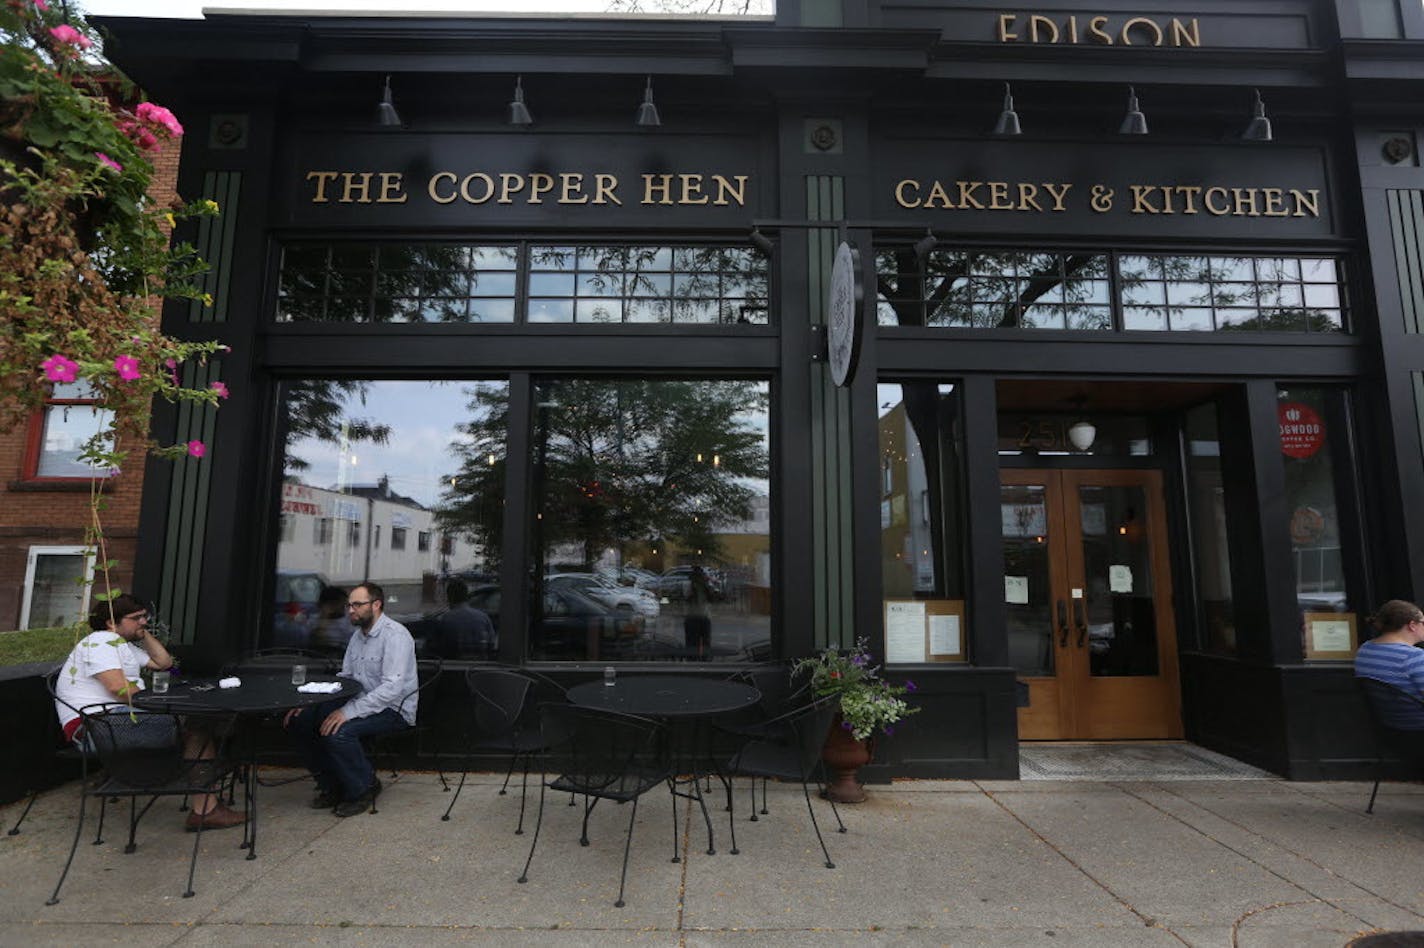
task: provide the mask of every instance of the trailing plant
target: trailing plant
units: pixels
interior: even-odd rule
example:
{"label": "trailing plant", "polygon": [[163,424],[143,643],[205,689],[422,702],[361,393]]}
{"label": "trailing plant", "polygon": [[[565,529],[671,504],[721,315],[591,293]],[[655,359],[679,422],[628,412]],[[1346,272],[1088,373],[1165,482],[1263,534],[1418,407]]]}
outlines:
{"label": "trailing plant", "polygon": [[851,649],[843,650],[833,645],[814,656],[797,661],[792,668],[792,678],[809,673],[811,690],[819,696],[839,696],[842,726],[858,740],[865,740],[878,733],[893,734],[895,724],[920,710],[909,705],[903,696],[916,690],[915,682],[907,680],[902,686],[880,678],[881,666],[873,664],[865,638],[860,638]]}
{"label": "trailing plant", "polygon": [[215,405],[229,393],[222,381],[200,390],[181,385],[180,366],[191,360],[202,362],[224,347],[215,342],[181,341],[161,333],[156,308],[164,297],[212,302],[196,281],[206,268],[190,243],[170,244],[170,233],[180,220],[219,213],[214,201],[160,204],[152,196],[155,154],[176,146],[184,129],[169,110],[140,98],[129,81],[97,53],[96,36],[83,20],[47,0],[8,0],[0,8],[0,431],[22,423],[43,406],[56,385],[76,385],[101,408],[99,428],[79,456],[92,470],[86,543],[92,550],[103,587],[93,598],[109,602],[120,592],[110,580],[115,561],[108,556],[102,526],[103,484],[146,450],[168,458],[204,456],[207,446],[200,441],[160,446],[147,436],[148,413],[155,397]]}

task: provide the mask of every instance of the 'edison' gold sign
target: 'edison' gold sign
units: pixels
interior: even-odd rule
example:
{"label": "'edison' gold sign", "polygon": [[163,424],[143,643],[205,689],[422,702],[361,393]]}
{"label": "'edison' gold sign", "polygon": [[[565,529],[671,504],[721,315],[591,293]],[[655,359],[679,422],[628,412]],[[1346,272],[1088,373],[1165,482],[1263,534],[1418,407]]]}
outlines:
{"label": "'edison' gold sign", "polygon": [[[519,204],[594,205],[621,206],[627,202],[652,206],[745,206],[748,175],[644,173],[627,189],[617,174],[573,172],[546,173],[468,172],[441,171],[429,176],[420,190],[434,204],[505,205]],[[304,179],[311,188],[310,204],[406,204],[411,195],[402,172],[314,170],[307,172]]]}
{"label": "'edison' gold sign", "polygon": [[1200,23],[1196,17],[1184,19],[1176,17],[1161,19],[1144,16],[1115,18],[1104,15],[1071,15],[1055,17],[1036,13],[1032,14],[1000,14],[997,18],[997,38],[999,43],[1021,43],[1042,44],[1201,47]]}

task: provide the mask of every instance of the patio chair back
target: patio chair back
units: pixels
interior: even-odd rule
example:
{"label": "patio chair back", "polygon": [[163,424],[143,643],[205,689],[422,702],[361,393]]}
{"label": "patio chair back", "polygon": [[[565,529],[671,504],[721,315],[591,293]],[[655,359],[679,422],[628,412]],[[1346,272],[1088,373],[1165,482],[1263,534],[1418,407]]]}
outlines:
{"label": "patio chair back", "polygon": [[110,713],[84,713],[84,734],[110,781],[134,791],[166,788],[183,781],[192,769],[191,762],[184,759],[180,722],[174,714],[141,712],[127,713],[117,707]]}
{"label": "patio chair back", "polygon": [[661,782],[668,772],[659,759],[659,738],[664,727],[658,722],[630,715],[566,704],[545,704],[540,709],[541,731],[544,743],[561,772],[551,787],[601,799],[630,800]]}
{"label": "patio chair back", "polygon": [[1369,711],[1376,750],[1376,770],[1374,783],[1366,812],[1372,813],[1380,782],[1384,772],[1386,753],[1392,753],[1404,761],[1417,773],[1424,768],[1424,729],[1417,726],[1424,718],[1424,699],[1384,681],[1359,676],[1356,681],[1365,697]]}
{"label": "patio chair back", "polygon": [[537,722],[529,720],[534,683],[527,677],[516,672],[493,669],[477,669],[466,671],[466,682],[473,704],[473,720],[479,739],[507,741],[526,723],[532,727],[537,727]]}

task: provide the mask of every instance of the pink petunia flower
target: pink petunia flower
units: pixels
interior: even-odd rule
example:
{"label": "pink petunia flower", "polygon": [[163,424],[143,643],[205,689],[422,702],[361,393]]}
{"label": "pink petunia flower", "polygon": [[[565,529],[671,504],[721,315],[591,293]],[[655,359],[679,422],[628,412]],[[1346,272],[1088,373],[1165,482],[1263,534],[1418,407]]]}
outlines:
{"label": "pink petunia flower", "polygon": [[225,383],[219,381],[215,381],[210,384],[210,388],[218,393],[219,398],[226,399],[229,397],[229,390]]}
{"label": "pink petunia flower", "polygon": [[34,0],[34,4],[37,9],[42,12],[47,11],[49,6],[47,0]]}
{"label": "pink petunia flower", "polygon": [[117,356],[114,361],[114,368],[120,378],[125,381],[132,381],[141,377],[138,359],[132,356]]}
{"label": "pink petunia flower", "polygon": [[69,383],[76,381],[78,374],[78,364],[64,356],[59,354],[54,354],[42,363],[41,367],[44,371],[47,379],[53,382]]}
{"label": "pink petunia flower", "polygon": [[202,458],[206,452],[206,445],[200,440],[192,440],[187,443],[187,454],[196,458]]}
{"label": "pink petunia flower", "polygon": [[94,154],[102,164],[110,168],[116,172],[123,172],[123,166],[103,152],[95,152]]}
{"label": "pink petunia flower", "polygon": [[139,103],[135,110],[136,116],[142,121],[149,122],[162,127],[171,135],[176,137],[183,135],[184,131],[182,126],[170,110],[149,102]]}
{"label": "pink petunia flower", "polygon": [[75,28],[67,23],[50,29],[49,33],[56,41],[82,49],[89,49],[92,45],[92,41]]}

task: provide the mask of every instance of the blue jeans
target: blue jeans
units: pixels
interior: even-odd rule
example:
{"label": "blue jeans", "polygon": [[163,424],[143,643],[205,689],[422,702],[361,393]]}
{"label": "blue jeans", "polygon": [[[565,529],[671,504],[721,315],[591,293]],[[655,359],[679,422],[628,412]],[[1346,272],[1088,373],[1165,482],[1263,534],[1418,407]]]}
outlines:
{"label": "blue jeans", "polygon": [[405,729],[409,726],[396,709],[386,709],[373,715],[348,719],[334,734],[324,736],[319,733],[320,724],[332,711],[339,710],[345,701],[330,701],[303,709],[291,722],[289,730],[306,767],[313,775],[320,790],[343,800],[356,800],[373,785],[375,774],[361,744],[361,738]]}

